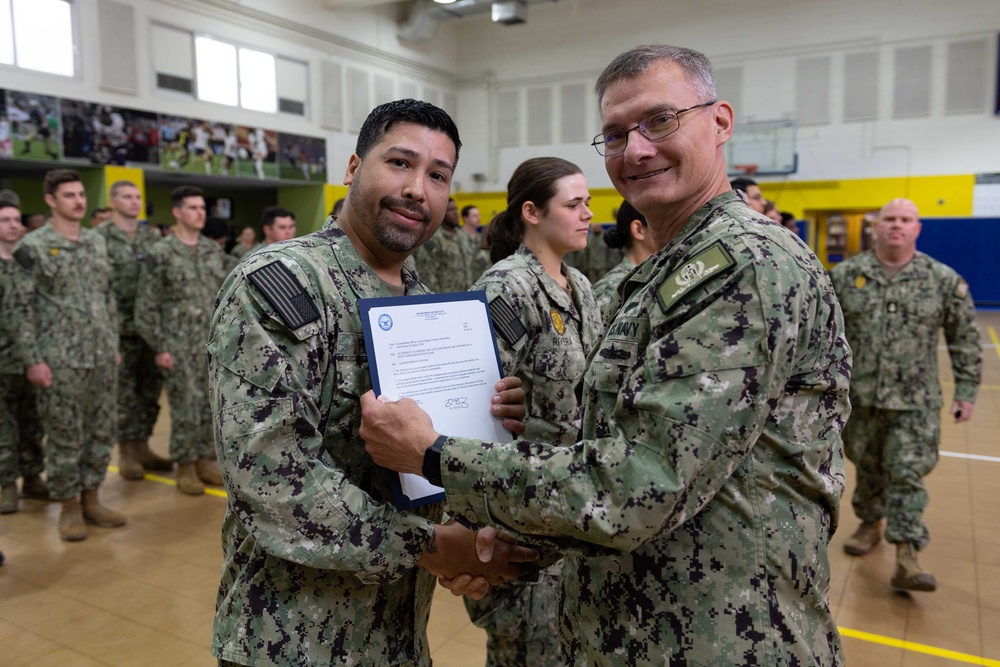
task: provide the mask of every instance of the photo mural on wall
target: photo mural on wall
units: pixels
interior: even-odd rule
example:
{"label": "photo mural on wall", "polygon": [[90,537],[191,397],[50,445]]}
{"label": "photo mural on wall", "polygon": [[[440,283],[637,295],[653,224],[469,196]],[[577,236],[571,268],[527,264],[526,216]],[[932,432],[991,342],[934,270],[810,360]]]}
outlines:
{"label": "photo mural on wall", "polygon": [[5,104],[7,118],[10,125],[13,157],[25,159],[58,160],[62,158],[62,131],[60,119],[60,99],[55,97],[7,90]]}
{"label": "photo mural on wall", "polygon": [[62,105],[63,143],[65,157],[86,159],[93,164],[125,165],[132,162],[145,165],[158,163],[158,120],[156,114],[76,100],[63,99]]}

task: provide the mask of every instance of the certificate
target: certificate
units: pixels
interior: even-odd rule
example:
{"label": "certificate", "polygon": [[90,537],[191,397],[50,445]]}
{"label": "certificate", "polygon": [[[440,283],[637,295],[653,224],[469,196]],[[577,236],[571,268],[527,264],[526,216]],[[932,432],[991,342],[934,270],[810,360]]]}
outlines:
{"label": "certificate", "polygon": [[[485,291],[364,299],[358,301],[373,387],[376,395],[395,400],[406,397],[413,399],[428,413],[436,430],[449,436],[473,438],[491,442],[509,442],[513,437],[490,412],[496,383],[503,377]],[[444,499],[444,491],[418,475],[400,474],[396,502],[401,510]]]}

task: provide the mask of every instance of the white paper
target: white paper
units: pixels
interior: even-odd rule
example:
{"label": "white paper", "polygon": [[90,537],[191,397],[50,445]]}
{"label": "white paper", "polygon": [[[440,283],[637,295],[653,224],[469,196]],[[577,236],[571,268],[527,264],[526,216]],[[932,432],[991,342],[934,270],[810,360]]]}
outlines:
{"label": "white paper", "polygon": [[[373,348],[367,351],[370,363],[374,358],[380,392],[392,401],[407,397],[414,399],[429,415],[437,432],[450,436],[471,438],[492,442],[508,442],[513,438],[489,412],[495,386],[501,377],[486,304],[473,298],[456,300],[449,294],[449,299],[437,302],[373,307],[368,313]],[[440,493],[442,489],[416,475],[399,474],[403,493],[412,500]]]}

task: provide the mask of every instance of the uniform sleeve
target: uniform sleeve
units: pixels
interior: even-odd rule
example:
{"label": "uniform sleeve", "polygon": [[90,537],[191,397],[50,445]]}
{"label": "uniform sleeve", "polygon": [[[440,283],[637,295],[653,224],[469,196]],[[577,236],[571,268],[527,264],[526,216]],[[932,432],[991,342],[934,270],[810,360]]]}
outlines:
{"label": "uniform sleeve", "polygon": [[36,279],[35,275],[38,265],[34,252],[30,247],[22,245],[14,253],[14,265],[8,286],[8,290],[4,297],[3,314],[14,337],[15,356],[25,368],[45,362],[38,345],[38,328],[36,306]]}
{"label": "uniform sleeve", "polygon": [[136,331],[148,346],[157,354],[169,351],[162,330],[162,316],[160,302],[157,293],[163,284],[160,278],[160,270],[161,264],[156,254],[151,252],[143,258],[140,264],[134,311],[134,316]]}
{"label": "uniform sleeve", "polygon": [[974,402],[981,378],[982,358],[978,327],[976,323],[974,303],[966,282],[957,275],[946,295],[946,310],[943,328],[953,370],[955,385],[954,400]]}
{"label": "uniform sleeve", "polygon": [[[263,550],[276,557],[317,568],[351,571],[367,584],[393,581],[413,567],[430,542],[435,525],[431,521],[378,502],[348,480],[326,449],[325,442],[337,447],[364,447],[355,430],[361,412],[355,396],[347,400],[323,393],[333,380],[324,375],[361,372],[356,369],[333,369],[330,359],[336,339],[337,323],[318,320],[290,330],[265,297],[246,279],[246,272],[263,264],[252,260],[229,276],[221,291],[210,340],[210,391],[217,453],[229,498],[230,509]],[[348,411],[357,411],[357,419],[342,417]]]}
{"label": "uniform sleeve", "polygon": [[[759,280],[754,266],[744,266],[741,271],[693,291],[659,323],[652,317],[649,343],[632,366],[618,366],[608,338],[599,349],[586,376],[585,396],[588,412],[597,402],[612,419],[584,428],[590,437],[567,448],[550,447],[522,440],[503,445],[451,438],[444,448],[442,466],[448,502],[453,514],[472,524],[496,523],[521,536],[542,536],[567,553],[593,553],[594,547],[629,552],[694,517],[736,473],[757,442],[784,391],[818,394],[803,413],[784,417],[802,424],[802,439],[846,414],[849,352],[840,330],[842,325],[833,295],[795,280],[793,270]],[[818,354],[817,368],[836,367],[829,382],[839,386],[824,393],[808,386],[814,380],[794,377],[792,367],[806,354]],[[840,443],[832,426],[820,440]]]}

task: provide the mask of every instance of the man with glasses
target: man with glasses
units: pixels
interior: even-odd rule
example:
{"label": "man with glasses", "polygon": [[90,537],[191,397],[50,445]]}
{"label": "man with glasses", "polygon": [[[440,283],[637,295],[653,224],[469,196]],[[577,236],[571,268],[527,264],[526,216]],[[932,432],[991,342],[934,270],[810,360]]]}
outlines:
{"label": "man with glasses", "polygon": [[732,189],[743,193],[748,206],[758,213],[764,214],[766,207],[766,201],[759,186],[755,180],[747,177],[738,177],[730,182]]}
{"label": "man with glasses", "polygon": [[828,544],[837,524],[844,470],[840,432],[849,413],[848,390],[851,354],[844,337],[842,316],[827,273],[806,246],[777,226],[763,225],[728,184],[723,148],[733,129],[733,108],[716,98],[711,65],[702,54],[683,48],[653,45],[622,53],[596,83],[604,129],[594,142],[619,193],[645,216],[659,251],[626,277],[608,311],[616,313],[583,378],[581,439],[573,446],[556,448],[522,440],[506,445],[440,436],[413,400],[379,403],[370,392],[363,399],[362,437],[376,462],[392,469],[418,473],[445,487],[451,514],[474,526],[488,522],[525,539],[554,546],[564,552],[560,636],[567,665],[844,664],[840,638],[827,602],[830,579]]}

